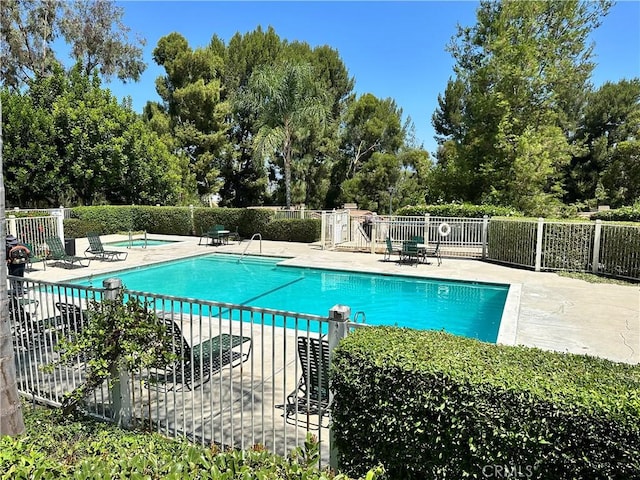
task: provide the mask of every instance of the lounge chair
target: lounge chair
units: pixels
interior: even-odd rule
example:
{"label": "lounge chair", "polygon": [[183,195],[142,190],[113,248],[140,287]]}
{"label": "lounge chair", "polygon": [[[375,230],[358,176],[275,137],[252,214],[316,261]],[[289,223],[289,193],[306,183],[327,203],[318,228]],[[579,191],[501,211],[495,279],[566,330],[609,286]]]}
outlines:
{"label": "lounge chair", "polygon": [[105,250],[98,233],[87,233],[87,237],[89,242],[89,247],[84,251],[85,256],[90,255],[101,260],[111,261],[118,260],[126,260],[128,254],[127,252],[111,250]]}
{"label": "lounge chair", "polygon": [[60,302],[56,302],[55,305],[61,315],[60,326],[64,333],[68,335],[76,335],[81,332],[87,322],[87,312],[83,312],[80,306],[72,303]]}
{"label": "lounge chair", "polygon": [[288,417],[296,412],[300,412],[316,414],[323,416],[329,413],[330,405],[329,382],[329,346],[328,341],[313,337],[299,336],[297,342],[298,354],[303,371],[295,390],[287,396],[287,403],[284,414]]}
{"label": "lounge chair", "polygon": [[217,373],[226,365],[234,367],[248,360],[252,347],[252,341],[250,337],[229,334],[223,333],[196,345],[190,346],[177,322],[167,316],[165,320],[168,332],[172,337],[173,353],[177,356],[177,360],[169,365],[158,365],[160,371],[151,375],[151,381],[146,384],[148,388],[150,383],[173,383],[167,390],[171,390],[177,385],[182,385],[189,390],[193,389],[195,382],[199,386],[209,381],[211,375]]}
{"label": "lounge chair", "polygon": [[[10,295],[9,298],[9,316],[14,344],[18,348],[27,349],[46,344],[46,338],[51,338],[55,333],[62,319],[58,316],[44,319],[38,319],[38,315],[25,308],[29,305],[35,305],[37,311],[39,303],[37,300],[30,300]],[[48,344],[52,344],[56,341],[52,338]]]}
{"label": "lounge chair", "polygon": [[392,241],[390,237],[386,237],[386,249],[384,253],[384,261],[388,261],[390,260],[392,255],[397,253],[400,259],[401,252],[401,249],[397,248],[394,248]]}
{"label": "lounge chair", "polygon": [[32,244],[28,243],[23,243],[30,251],[27,262],[26,267],[27,270],[31,271],[35,270],[33,264],[39,262],[43,262],[43,269],[46,270],[46,256],[37,255],[34,250]]}
{"label": "lounge chair", "polygon": [[62,242],[59,237],[55,236],[46,238],[45,241],[49,249],[49,254],[48,259],[53,260],[56,264],[60,264],[64,267],[74,268],[75,266],[88,267],[91,259],[86,258],[73,255],[68,255],[65,251]]}

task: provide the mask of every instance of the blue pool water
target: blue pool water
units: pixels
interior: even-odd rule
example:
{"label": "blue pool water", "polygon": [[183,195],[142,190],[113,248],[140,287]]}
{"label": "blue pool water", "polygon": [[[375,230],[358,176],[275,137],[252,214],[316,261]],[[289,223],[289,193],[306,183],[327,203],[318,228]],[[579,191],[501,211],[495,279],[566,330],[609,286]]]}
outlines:
{"label": "blue pool water", "polygon": [[128,240],[109,242],[106,244],[110,246],[123,247],[136,247],[155,246],[168,245],[176,242],[171,240],[141,239],[134,239],[130,241]]}
{"label": "blue pool water", "polygon": [[353,314],[359,311],[365,312],[367,324],[394,325],[419,329],[443,329],[449,332],[490,342],[496,341],[508,289],[508,285],[465,282],[358,273],[277,265],[284,259],[245,256],[240,262],[236,255],[212,254],[90,278],[77,282],[83,285],[102,286],[103,279],[116,277],[121,278],[126,288],[139,291],[289,311],[326,316],[330,308],[337,304],[349,305]]}

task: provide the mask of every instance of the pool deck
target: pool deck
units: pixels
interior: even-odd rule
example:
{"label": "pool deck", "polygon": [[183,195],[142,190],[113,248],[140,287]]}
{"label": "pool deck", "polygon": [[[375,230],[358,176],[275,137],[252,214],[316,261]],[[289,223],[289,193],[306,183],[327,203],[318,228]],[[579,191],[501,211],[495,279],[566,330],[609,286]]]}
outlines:
{"label": "pool deck", "polygon": [[[126,261],[109,262],[93,260],[88,268],[66,269],[50,265],[43,271],[41,263],[35,265],[35,270],[26,274],[27,278],[56,282],[62,282],[91,274],[99,274],[213,252],[258,254],[287,257],[286,263],[291,265],[399,275],[511,284],[514,302],[509,308],[512,318],[505,336],[500,336],[503,342],[557,351],[596,356],[619,362],[640,364],[640,285],[625,286],[601,283],[593,284],[548,273],[535,272],[475,260],[444,258],[441,267],[435,264],[412,266],[383,261],[383,255],[322,250],[319,245],[271,241],[235,242],[220,246],[198,245],[199,237],[181,237],[162,235],[149,235],[156,239],[180,240],[173,244],[132,249],[113,247],[105,248],[129,252]],[[76,254],[81,255],[88,245],[87,239],[76,239]],[[101,236],[103,243],[127,239],[124,235]]]}

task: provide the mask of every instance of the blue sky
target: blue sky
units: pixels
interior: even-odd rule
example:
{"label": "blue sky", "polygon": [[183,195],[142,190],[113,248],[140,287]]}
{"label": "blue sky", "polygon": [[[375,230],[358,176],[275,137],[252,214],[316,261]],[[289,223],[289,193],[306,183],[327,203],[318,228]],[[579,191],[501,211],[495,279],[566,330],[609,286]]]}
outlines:
{"label": "blue sky", "polygon": [[[215,33],[226,42],[237,32],[244,34],[258,28],[272,26],[282,40],[303,41],[312,46],[327,45],[337,50],[351,76],[355,78],[355,89],[358,95],[370,92],[381,99],[391,97],[415,125],[417,141],[432,153],[436,149],[431,117],[437,105],[437,96],[444,91],[447,81],[452,75],[452,57],[444,49],[456,31],[456,25],[469,26],[475,24],[475,11],[479,2],[463,1],[416,1],[394,2],[372,1],[343,2],[287,1],[126,1],[117,3],[124,9],[124,23],[148,41],[143,53],[147,69],[138,83],[124,85],[114,81],[108,86],[117,97],[132,96],[134,110],[140,112],[148,100],[159,101],[153,81],[165,72],[152,61],[152,52],[160,38],[172,32],[180,32],[193,48],[206,46]],[[607,81],[615,82],[623,78],[640,77],[640,1],[623,1],[615,4],[593,36],[596,67],[592,80],[596,87]]]}

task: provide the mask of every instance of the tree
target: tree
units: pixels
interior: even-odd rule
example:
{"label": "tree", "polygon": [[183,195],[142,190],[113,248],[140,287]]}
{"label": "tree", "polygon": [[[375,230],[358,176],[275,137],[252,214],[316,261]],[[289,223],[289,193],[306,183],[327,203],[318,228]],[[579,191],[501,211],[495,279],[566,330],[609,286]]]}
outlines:
{"label": "tree", "polygon": [[[23,433],[25,429],[23,419],[17,383],[14,357],[13,340],[9,315],[9,302],[7,284],[7,269],[3,267],[6,263],[6,250],[1,247],[0,262],[3,266],[0,270],[0,405],[0,437],[5,435],[16,436]],[[0,238],[6,238],[6,222],[3,164],[2,103],[0,100]]]}
{"label": "tree", "polygon": [[[375,152],[396,155],[405,142],[406,132],[401,123],[402,111],[391,98],[381,100],[368,92],[349,104],[343,118],[343,124],[340,133],[340,159],[334,166],[332,172],[332,188],[329,193],[328,204],[332,206],[337,206],[345,201],[356,201],[353,196],[355,191],[353,182],[348,186],[349,193],[345,190],[343,182],[355,178],[360,170],[370,161]],[[361,192],[356,195],[363,199],[367,196],[367,192]],[[378,194],[374,194],[372,198],[364,200],[368,205]],[[383,189],[388,189],[392,184],[386,184]]]}
{"label": "tree", "polygon": [[81,64],[85,74],[90,75],[96,67],[102,76],[107,79],[114,75],[122,81],[132,80],[137,81],[146,67],[142,59],[143,54],[142,48],[146,43],[146,39],[136,35],[135,42],[129,42],[128,36],[130,29],[122,21],[124,10],[111,1],[107,0],[75,0],[71,3],[67,3],[60,21],[60,30],[67,43],[71,45],[72,49],[71,54],[77,63]]}
{"label": "tree", "polygon": [[226,152],[231,150],[227,136],[228,125],[227,120],[230,114],[230,104],[222,99],[222,87],[221,80],[222,60],[213,48],[200,48],[192,50],[183,36],[175,32],[160,39],[153,53],[155,62],[165,68],[166,75],[156,79],[156,90],[163,100],[162,111],[168,115],[170,127],[175,141],[176,153],[184,154],[189,158],[191,169],[197,180],[198,191],[200,195],[215,193],[221,188],[220,171]]}
{"label": "tree", "polygon": [[5,163],[7,182],[6,201],[19,206],[45,206],[65,204],[91,204],[105,201],[117,204],[137,204],[175,203],[184,195],[182,159],[171,154],[166,145],[131,109],[129,105],[119,103],[108,90],[103,90],[96,74],[89,78],[77,67],[66,75],[60,66],[54,68],[51,75],[39,77],[29,83],[30,88],[24,92],[3,90],[2,98],[7,104]]}
{"label": "tree", "polygon": [[[542,208],[557,203],[562,196],[564,167],[579,147],[571,143],[571,135],[576,129],[593,67],[591,46],[587,44],[589,33],[598,26],[601,16],[606,14],[610,5],[608,1],[592,2],[570,1],[524,2],[509,0],[502,2],[482,1],[477,13],[477,25],[467,28],[460,27],[449,48],[455,61],[455,79],[450,81],[433,119],[441,146],[451,142],[446,151],[448,157],[438,172],[448,168],[471,173],[459,194],[463,200],[507,204],[521,208],[534,206]],[[542,159],[536,155],[541,150],[546,152]]]}
{"label": "tree", "polygon": [[314,129],[323,129],[327,118],[326,94],[316,82],[313,69],[310,64],[285,64],[281,66],[266,66],[254,72],[249,83],[249,103],[255,106],[258,112],[258,120],[260,127],[254,141],[254,151],[264,158],[276,158],[282,161],[284,169],[286,207],[291,207],[291,166],[300,142],[311,135]]}
{"label": "tree", "polygon": [[[616,83],[606,82],[597,90],[589,94],[582,121],[574,140],[584,146],[584,151],[574,156],[567,172],[567,193],[565,197],[567,202],[588,201],[593,199],[606,200],[616,205],[631,203],[637,198],[633,195],[635,188],[628,182],[633,182],[631,174],[635,169],[634,143],[639,142],[638,130],[640,123],[640,79],[622,80]],[[627,151],[628,157],[622,154]]]}
{"label": "tree", "polygon": [[134,42],[128,42],[129,29],[122,23],[123,9],[106,0],[64,2],[60,0],[3,0],[3,12],[0,18],[0,55],[4,61],[0,64],[0,72],[5,86],[14,89],[20,89],[36,77],[50,74],[55,66],[61,64],[52,47],[61,34],[71,48],[71,57],[82,66],[88,76],[96,67],[105,78],[115,75],[122,80],[137,80],[146,66],[142,61],[142,48],[146,40],[137,36]]}

